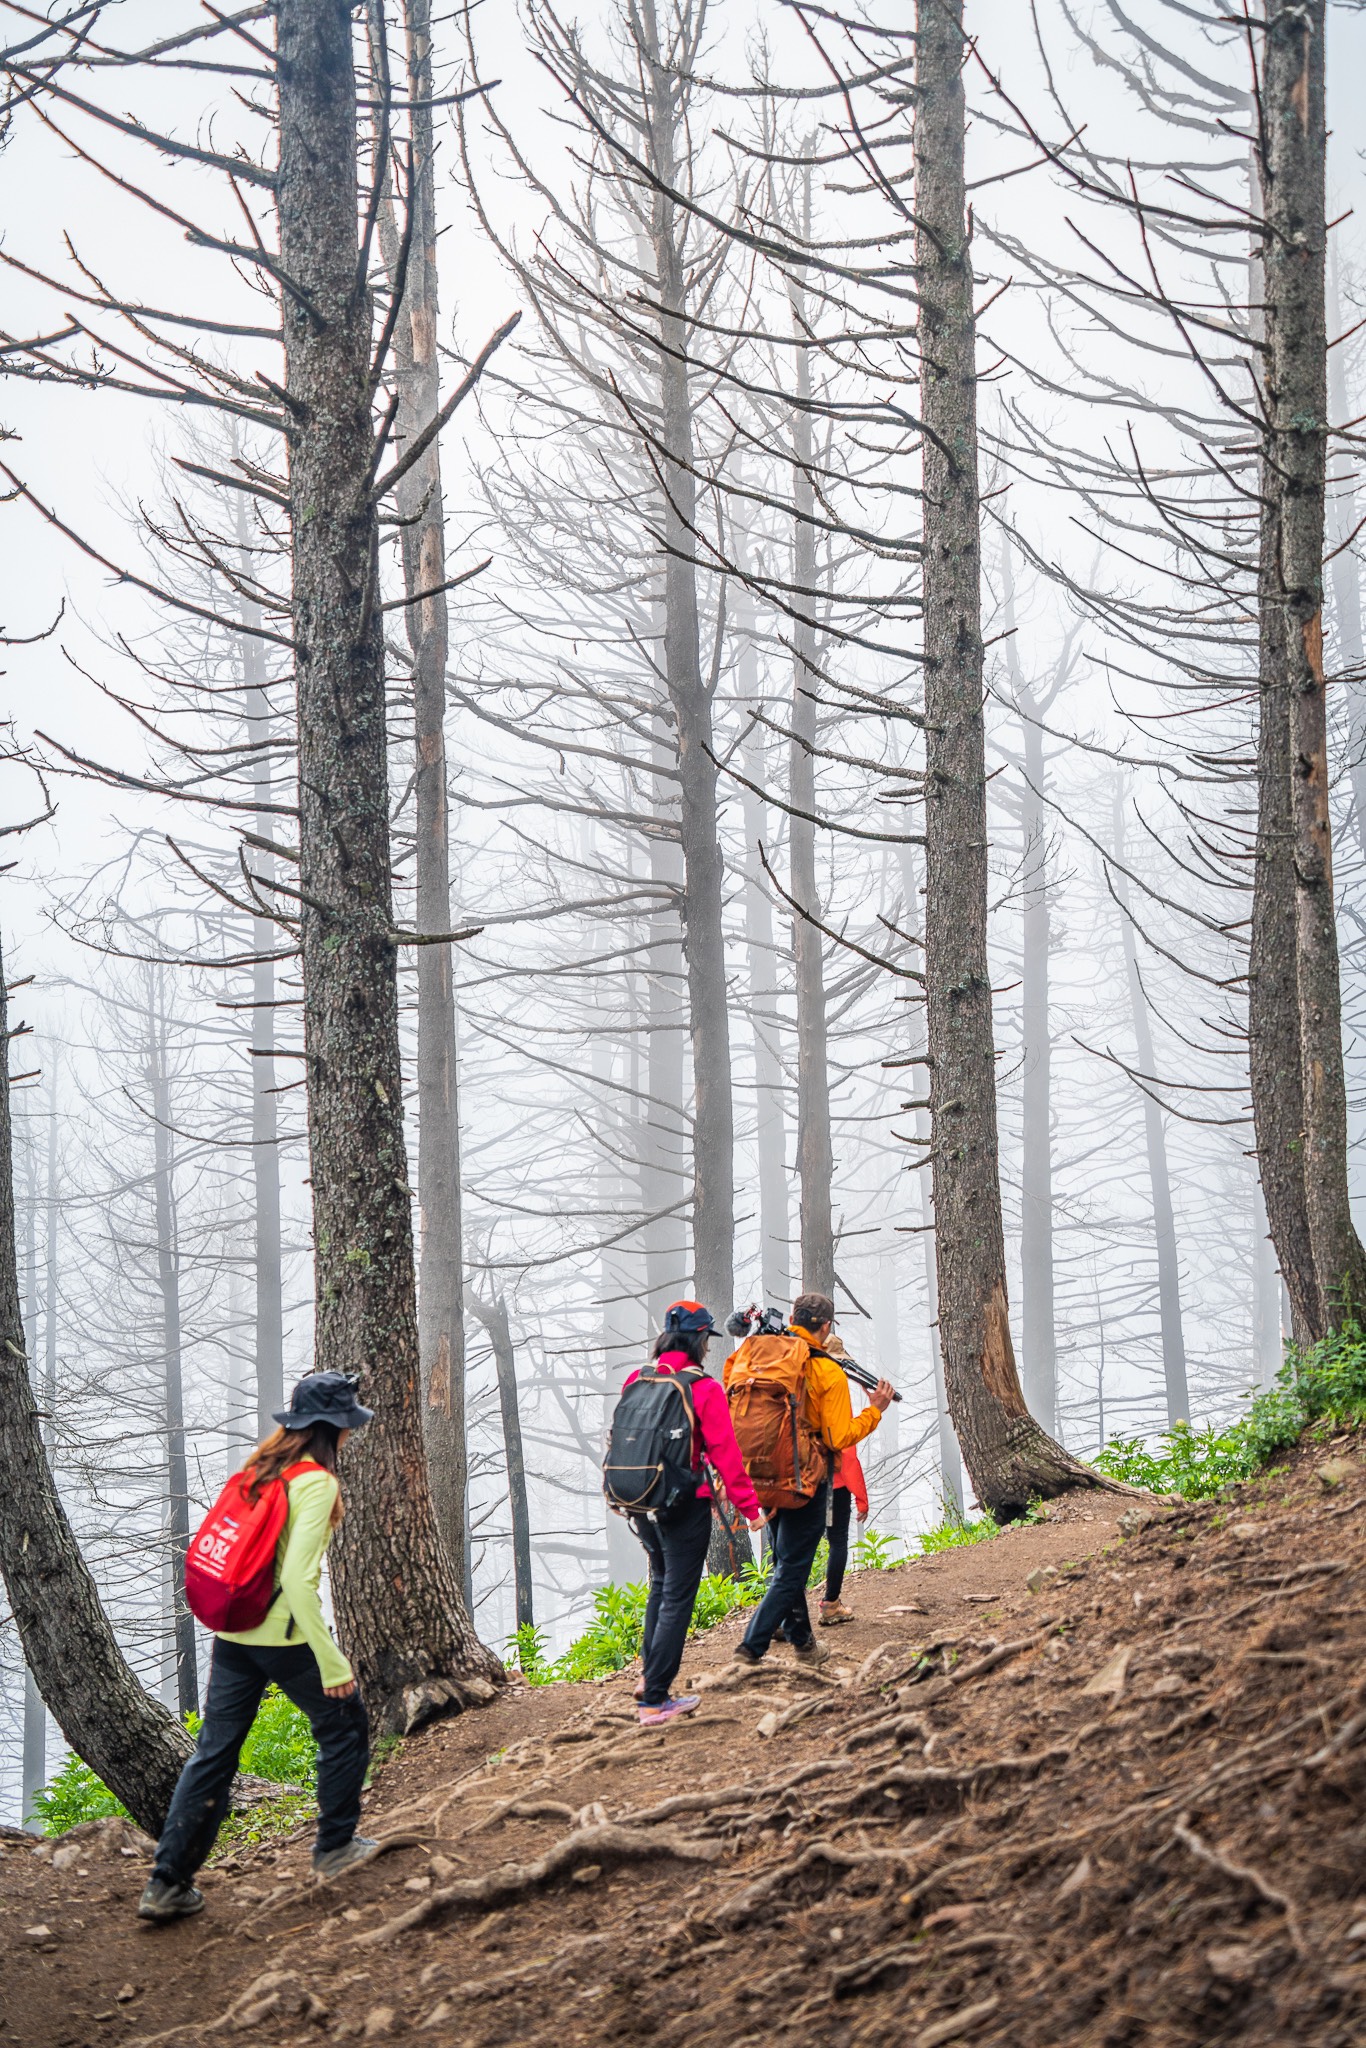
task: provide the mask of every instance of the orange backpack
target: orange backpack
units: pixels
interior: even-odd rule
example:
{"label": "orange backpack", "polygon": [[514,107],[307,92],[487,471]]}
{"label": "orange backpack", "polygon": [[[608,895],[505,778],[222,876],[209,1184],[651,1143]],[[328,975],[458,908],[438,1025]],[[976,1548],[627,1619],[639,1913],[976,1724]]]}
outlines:
{"label": "orange backpack", "polygon": [[806,1380],[812,1350],[802,1336],[786,1332],[750,1336],[726,1362],[724,1376],[734,1430],[744,1463],[758,1498],[764,1508],[797,1508],[809,1501],[830,1472],[830,1455],[815,1427]]}

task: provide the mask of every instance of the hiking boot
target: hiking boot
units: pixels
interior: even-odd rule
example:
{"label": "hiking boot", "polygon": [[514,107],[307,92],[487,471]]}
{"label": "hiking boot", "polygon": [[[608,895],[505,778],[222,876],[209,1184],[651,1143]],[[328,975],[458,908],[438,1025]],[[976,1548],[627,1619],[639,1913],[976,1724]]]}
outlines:
{"label": "hiking boot", "polygon": [[798,1661],[806,1666],[819,1666],[829,1660],[830,1652],[826,1647],[816,1641],[814,1638],[805,1644],[794,1644],[790,1645]]}
{"label": "hiking boot", "polygon": [[322,1853],[314,1852],[312,1862],[313,1873],[320,1879],[331,1879],[352,1868],[368,1863],[376,1853],[378,1845],[375,1840],[355,1835],[350,1840],[336,1848]]}
{"label": "hiking boot", "polygon": [[663,1704],[653,1707],[642,1704],[639,1709],[639,1722],[642,1727],[658,1727],[695,1711],[701,1703],[699,1696],[681,1696],[666,1700]]}
{"label": "hiking boot", "polygon": [[838,1598],[832,1601],[820,1601],[819,1622],[822,1627],[835,1626],[854,1621],[857,1616]]}
{"label": "hiking boot", "polygon": [[204,1894],[190,1882],[160,1879],[154,1876],[146,1884],[137,1906],[137,1917],[142,1920],[164,1923],[195,1914],[202,1910],[205,1904]]}
{"label": "hiking boot", "polygon": [[756,1672],[760,1669],[763,1659],[761,1655],[754,1652],[742,1642],[734,1647],[731,1656],[731,1668],[740,1675]]}

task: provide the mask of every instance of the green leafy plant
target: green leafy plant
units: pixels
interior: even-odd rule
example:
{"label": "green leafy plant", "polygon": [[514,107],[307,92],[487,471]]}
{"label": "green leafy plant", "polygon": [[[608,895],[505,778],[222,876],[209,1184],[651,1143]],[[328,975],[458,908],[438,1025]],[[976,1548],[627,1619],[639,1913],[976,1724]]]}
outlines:
{"label": "green leafy plant", "polygon": [[87,1765],[69,1751],[47,1785],[33,1797],[33,1811],[41,1820],[44,1834],[50,1837],[59,1836],[87,1821],[114,1816],[129,1817],[124,1806]]}
{"label": "green leafy plant", "polygon": [[548,1648],[543,1631],[533,1623],[521,1623],[506,1643],[512,1665],[532,1684],[544,1682],[548,1663],[547,1652]]}
{"label": "green leafy plant", "polygon": [[884,1535],[869,1528],[859,1536],[853,1547],[851,1561],[854,1570],[870,1570],[883,1571],[895,1568],[906,1560],[895,1554],[900,1544],[900,1539]]}
{"label": "green leafy plant", "polygon": [[[272,1686],[267,1692],[241,1752],[240,1768],[245,1774],[300,1790],[281,1801],[262,1802],[272,1807],[299,1806],[312,1813],[311,1793],[316,1781],[317,1748],[304,1714]],[[88,1820],[127,1815],[127,1810],[90,1767],[69,1751],[48,1784],[35,1796],[33,1806],[47,1836],[57,1836]],[[225,1824],[225,1839],[258,1839],[240,1832],[244,1824],[254,1825],[257,1807]],[[203,1717],[192,1713],[185,1717],[188,1732],[197,1737]],[[273,1832],[288,1832],[288,1828],[276,1827]]]}
{"label": "green leafy plant", "polygon": [[1109,1476],[1160,1492],[1176,1493],[1190,1499],[1206,1498],[1258,1474],[1309,1430],[1327,1431],[1366,1420],[1366,1339],[1353,1321],[1306,1350],[1291,1346],[1274,1384],[1249,1398],[1243,1414],[1224,1429],[1194,1429],[1180,1422],[1152,1448],[1138,1438],[1113,1438],[1093,1459],[1097,1468]]}
{"label": "green leafy plant", "polygon": [[957,1547],[974,1545],[995,1538],[1000,1532],[1000,1526],[989,1513],[975,1520],[969,1520],[949,1513],[941,1524],[920,1533],[916,1538],[921,1554],[932,1554]]}
{"label": "green leafy plant", "polygon": [[285,1836],[310,1822],[316,1814],[316,1802],[310,1795],[299,1793],[258,1801],[251,1806],[229,1814],[219,1833],[213,1853],[214,1859],[242,1848]]}

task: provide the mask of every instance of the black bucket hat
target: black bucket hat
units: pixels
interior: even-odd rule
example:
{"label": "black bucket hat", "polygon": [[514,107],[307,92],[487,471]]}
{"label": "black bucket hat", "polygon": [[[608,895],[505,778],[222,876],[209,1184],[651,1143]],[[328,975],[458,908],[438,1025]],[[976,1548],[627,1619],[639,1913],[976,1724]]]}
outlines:
{"label": "black bucket hat", "polygon": [[357,1398],[359,1380],[357,1376],[333,1371],[324,1371],[307,1375],[297,1383],[288,1408],[273,1412],[273,1420],[288,1430],[303,1431],[323,1422],[339,1430],[356,1430],[372,1421],[375,1411],[361,1404]]}

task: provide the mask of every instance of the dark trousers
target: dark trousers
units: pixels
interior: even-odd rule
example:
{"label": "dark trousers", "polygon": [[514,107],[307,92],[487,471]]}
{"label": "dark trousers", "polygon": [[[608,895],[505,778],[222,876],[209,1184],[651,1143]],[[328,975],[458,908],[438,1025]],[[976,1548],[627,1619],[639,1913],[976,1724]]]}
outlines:
{"label": "dark trousers", "polygon": [[828,1559],[825,1584],[825,1600],[832,1603],[839,1599],[848,1562],[849,1532],[853,1493],[846,1487],[834,1487],[831,1498],[830,1519],[827,1526],[828,1546]]}
{"label": "dark trousers", "polygon": [[822,1484],[812,1499],[798,1509],[779,1509],[774,1520],[773,1566],[768,1590],[752,1617],[743,1637],[744,1648],[762,1657],[778,1632],[795,1647],[806,1647],[814,1638],[805,1594],[809,1573],[826,1526],[828,1485]]}
{"label": "dark trousers", "polygon": [[351,1839],[359,1822],[361,1793],[369,1758],[368,1719],[358,1691],[345,1700],[327,1697],[315,1656],[309,1646],[251,1646],[215,1639],[204,1718],[194,1753],[180,1776],[158,1845],[153,1875],[171,1882],[188,1882],[208,1856],[227,1812],[240,1753],[268,1684],[274,1683],[306,1716],[319,1747],[317,1794],[319,1807],[318,1852],[336,1849]]}
{"label": "dark trousers", "polygon": [[642,1703],[650,1707],[664,1704],[681,1663],[698,1588],[705,1567],[711,1529],[712,1501],[698,1498],[652,1520],[642,1516],[631,1517],[632,1525],[649,1558],[649,1590],[643,1632],[644,1689]]}

